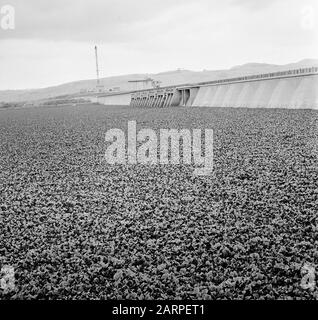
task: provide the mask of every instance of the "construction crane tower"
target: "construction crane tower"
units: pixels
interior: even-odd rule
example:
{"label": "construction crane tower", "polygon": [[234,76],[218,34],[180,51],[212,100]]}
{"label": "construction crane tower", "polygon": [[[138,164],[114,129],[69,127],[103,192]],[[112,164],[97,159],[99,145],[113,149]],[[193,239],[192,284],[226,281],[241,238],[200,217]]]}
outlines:
{"label": "construction crane tower", "polygon": [[96,69],[96,88],[98,92],[104,91],[103,90],[103,85],[100,84],[99,72],[98,57],[98,50],[96,44],[95,47],[95,53]]}
{"label": "construction crane tower", "polygon": [[98,87],[100,83],[99,76],[98,60],[98,56],[97,47],[95,44],[95,52],[96,68],[96,73],[97,79],[96,77],[97,83],[97,87]]}

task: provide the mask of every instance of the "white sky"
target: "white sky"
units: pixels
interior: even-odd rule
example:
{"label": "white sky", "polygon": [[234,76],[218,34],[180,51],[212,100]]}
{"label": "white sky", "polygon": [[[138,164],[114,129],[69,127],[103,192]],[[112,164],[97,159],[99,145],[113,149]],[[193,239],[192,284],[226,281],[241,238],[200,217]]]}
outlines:
{"label": "white sky", "polygon": [[[15,7],[15,30],[0,30],[0,90],[44,87],[82,79],[95,78],[94,44],[98,44],[101,75],[103,77],[114,75],[134,73],[155,73],[181,68],[195,70],[210,69],[222,69],[249,62],[261,62],[279,64],[294,62],[307,58],[318,58],[318,0],[148,0],[0,0],[0,8],[7,4]],[[0,21],[3,16],[0,12]]]}

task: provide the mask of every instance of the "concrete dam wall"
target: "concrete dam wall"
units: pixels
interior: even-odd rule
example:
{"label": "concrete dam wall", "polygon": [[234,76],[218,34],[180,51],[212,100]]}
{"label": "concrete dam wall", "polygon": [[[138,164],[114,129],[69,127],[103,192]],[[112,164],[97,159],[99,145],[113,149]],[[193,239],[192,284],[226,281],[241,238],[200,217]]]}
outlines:
{"label": "concrete dam wall", "polygon": [[129,93],[125,93],[127,94],[120,94],[112,95],[104,97],[98,97],[97,102],[102,104],[115,105],[130,105],[131,101],[131,94]]}
{"label": "concrete dam wall", "polygon": [[107,105],[129,105],[133,107],[156,107],[154,108],[183,106],[192,107],[236,107],[259,108],[303,108],[318,109],[318,68],[313,67],[266,74],[262,74],[229,79],[216,80],[208,82],[143,90],[131,92],[111,94],[92,98],[91,101],[101,103]]}
{"label": "concrete dam wall", "polygon": [[191,106],[220,107],[235,107],[258,108],[307,108],[318,109],[318,75],[308,75],[308,76],[271,79],[244,82],[207,86],[201,86]]}

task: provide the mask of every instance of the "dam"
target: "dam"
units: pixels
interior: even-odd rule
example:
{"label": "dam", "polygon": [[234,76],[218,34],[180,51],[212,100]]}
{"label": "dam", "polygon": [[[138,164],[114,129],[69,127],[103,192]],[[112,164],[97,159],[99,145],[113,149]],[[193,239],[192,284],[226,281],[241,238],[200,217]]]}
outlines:
{"label": "dam", "polygon": [[318,67],[311,67],[270,73],[245,76],[234,78],[216,80],[191,84],[187,84],[148,89],[126,92],[121,92],[91,96],[86,98],[91,101],[106,105],[119,105],[135,107],[161,108],[166,107],[209,107],[274,108],[307,109],[318,109]]}

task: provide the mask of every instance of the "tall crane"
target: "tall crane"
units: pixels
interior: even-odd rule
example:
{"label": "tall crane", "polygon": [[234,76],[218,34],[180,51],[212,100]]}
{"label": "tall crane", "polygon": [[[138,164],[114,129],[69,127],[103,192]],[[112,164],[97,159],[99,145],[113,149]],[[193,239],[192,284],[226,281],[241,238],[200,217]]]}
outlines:
{"label": "tall crane", "polygon": [[96,81],[97,83],[96,84],[97,90],[100,86],[99,72],[98,61],[98,56],[97,47],[95,44],[95,52],[96,68],[96,78],[97,76]]}

